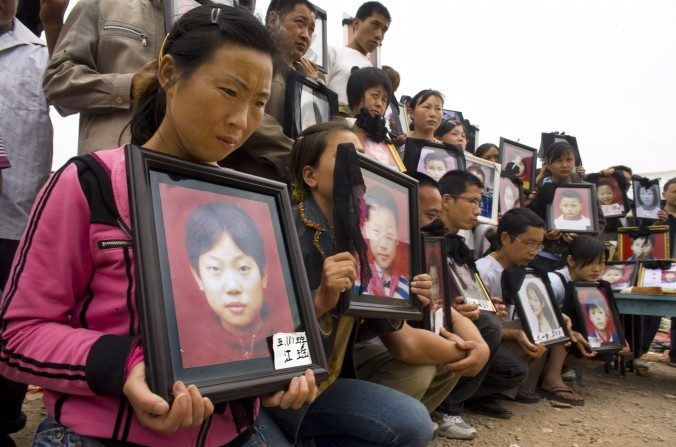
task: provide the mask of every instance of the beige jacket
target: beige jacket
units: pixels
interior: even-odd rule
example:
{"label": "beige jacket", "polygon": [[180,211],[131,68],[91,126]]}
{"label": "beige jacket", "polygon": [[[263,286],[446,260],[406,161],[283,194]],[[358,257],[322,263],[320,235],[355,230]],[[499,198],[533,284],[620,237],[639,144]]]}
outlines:
{"label": "beige jacket", "polygon": [[114,148],[130,141],[129,123],[132,115],[131,84],[133,75],[158,55],[165,34],[164,13],[161,0],[80,0],[74,7],[64,25],[55,49],[44,75],[43,88],[47,98],[63,116],[80,112],[78,154],[88,153],[96,150]]}

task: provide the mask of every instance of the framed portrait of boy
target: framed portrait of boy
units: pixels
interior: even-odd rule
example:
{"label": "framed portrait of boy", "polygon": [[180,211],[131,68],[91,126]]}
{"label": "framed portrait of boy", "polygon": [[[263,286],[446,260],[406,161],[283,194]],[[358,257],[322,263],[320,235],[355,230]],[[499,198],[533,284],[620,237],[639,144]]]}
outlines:
{"label": "framed portrait of boy", "polygon": [[569,339],[565,329],[565,324],[559,308],[553,299],[554,295],[548,283],[545,283],[535,270],[527,269],[522,283],[515,297],[513,297],[519,316],[528,337],[533,343],[547,345],[561,342]]}
{"label": "framed portrait of boy", "polygon": [[400,172],[404,172],[405,168],[403,163],[395,146],[386,141],[378,142],[369,138],[362,133],[359,137],[362,143],[364,150],[364,155],[373,160],[376,161],[389,168]]}
{"label": "framed portrait of boy", "polygon": [[609,283],[613,292],[619,292],[633,286],[635,284],[638,270],[638,263],[635,261],[613,261],[611,262],[606,262],[605,268],[600,277],[603,280]]}
{"label": "framed portrait of boy", "polygon": [[576,282],[573,302],[574,318],[574,328],[584,336],[590,345],[592,351],[601,352],[617,352],[625,346],[624,336],[619,314],[615,305],[604,288],[598,282]]}
{"label": "framed portrait of boy", "polygon": [[420,172],[429,176],[436,181],[440,180],[446,172],[453,170],[465,170],[465,161],[463,151],[458,147],[442,143],[437,144],[421,139],[407,138],[404,151],[404,164],[407,171]]}
{"label": "framed portrait of boy", "polygon": [[497,311],[483,282],[478,274],[474,272],[466,265],[461,265],[448,258],[449,281],[451,300],[458,296],[462,296],[464,304],[476,304],[479,309],[489,311],[495,313]]}
{"label": "framed portrait of boy", "polygon": [[432,280],[432,292],[431,303],[423,309],[423,327],[438,334],[442,327],[452,332],[451,310],[450,310],[452,298],[449,294],[449,289],[450,281],[448,275],[448,271],[446,257],[446,239],[442,236],[433,236],[422,232],[421,238],[422,242],[423,266],[423,270],[431,276]]}
{"label": "framed portrait of boy", "polygon": [[213,4],[213,3],[226,6],[239,7],[241,2],[238,0],[213,0],[209,1],[205,0],[166,0],[163,2],[165,15],[165,33],[168,33],[171,28],[180,17],[188,11],[204,4]]}
{"label": "framed portrait of boy", "polygon": [[597,209],[597,201],[595,185],[587,183],[581,184],[574,184],[558,184],[555,188],[554,195],[551,203],[546,205],[547,225],[547,230],[558,229],[562,232],[569,232],[583,234],[599,234],[599,227]]}
{"label": "framed portrait of boy", "polygon": [[360,213],[360,228],[365,244],[371,277],[367,282],[360,276],[361,267],[357,269],[358,277],[353,289],[343,294],[341,307],[342,313],[374,318],[400,318],[418,320],[423,318],[420,301],[410,291],[410,282],[420,271],[420,233],[418,221],[418,184],[416,180],[404,174],[388,168],[362,154],[358,154],[360,170],[366,187]]}
{"label": "framed portrait of boy", "polygon": [[595,184],[598,202],[604,217],[609,218],[613,218],[624,217],[628,212],[630,208],[630,204],[626,192],[629,186],[624,176],[621,172],[615,172],[610,176],[603,176],[599,174],[590,174],[586,177],[586,181]]}
{"label": "framed portrait of boy", "polygon": [[620,261],[646,261],[664,259],[669,259],[671,256],[670,249],[669,228],[666,224],[657,226],[643,227],[624,227],[618,228],[618,256]]}
{"label": "framed portrait of boy", "polygon": [[659,179],[654,179],[650,180],[646,179],[640,180],[632,180],[632,185],[634,201],[633,203],[634,217],[657,220],[660,209],[660,198],[661,196],[659,184]]}
{"label": "framed portrait of boy", "polygon": [[328,52],[327,35],[327,15],[326,11],[313,4],[313,8],[315,12],[315,26],[310,46],[304,56],[307,59],[315,64],[318,70],[324,73],[327,73],[327,56]]}
{"label": "framed portrait of boy", "polygon": [[582,166],[582,162],[577,142],[576,137],[569,135],[562,134],[557,132],[553,132],[551,133],[542,133],[541,138],[541,142],[540,151],[538,155],[541,159],[544,159],[544,151],[551,145],[555,143],[561,142],[565,142],[571,145],[573,149],[575,158],[575,166],[577,167]]}
{"label": "framed portrait of boy", "polygon": [[338,114],[338,97],[336,93],[327,88],[324,84],[316,82],[295,70],[289,70],[287,75],[285,97],[284,132],[289,138],[296,139],[301,132],[312,125],[329,121],[333,115]]}
{"label": "framed portrait of boy", "polygon": [[[258,177],[206,165],[200,165],[128,145],[126,153],[131,219],[133,223],[140,328],[143,341],[147,380],[152,391],[170,401],[173,384],[178,380],[195,384],[203,395],[216,403],[284,389],[291,379],[310,367],[319,377],[327,377],[327,367],[298,241],[295,234],[290,202],[285,185]],[[280,352],[272,346],[276,334],[287,334],[300,341],[279,365]]]}
{"label": "framed portrait of boy", "polygon": [[482,190],[482,205],[481,214],[478,218],[479,222],[486,223],[493,225],[498,225],[498,198],[500,197],[501,169],[500,165],[496,163],[476,157],[470,154],[465,154],[466,171],[475,175],[481,180],[484,186]]}
{"label": "framed portrait of boy", "polygon": [[637,283],[638,287],[660,287],[665,294],[676,294],[676,260],[667,260],[665,261],[649,261],[641,263]]}
{"label": "framed portrait of boy", "polygon": [[502,171],[508,176],[512,176],[516,177],[522,181],[522,187],[524,191],[529,193],[535,188],[536,172],[537,150],[528,146],[501,137],[499,145],[499,158]]}
{"label": "framed portrait of boy", "polygon": [[513,208],[518,208],[523,207],[524,201],[524,195],[520,180],[513,177],[506,177],[501,173],[498,198],[498,210],[501,215]]}

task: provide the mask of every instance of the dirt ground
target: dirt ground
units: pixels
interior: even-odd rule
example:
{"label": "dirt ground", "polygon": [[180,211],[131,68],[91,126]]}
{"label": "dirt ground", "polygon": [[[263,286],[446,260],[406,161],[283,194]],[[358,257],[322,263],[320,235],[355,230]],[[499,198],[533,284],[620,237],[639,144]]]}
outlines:
{"label": "dirt ground", "polygon": [[[470,413],[463,414],[463,418],[477,429],[478,437],[471,441],[448,440],[437,437],[429,447],[462,446],[521,447],[558,446],[564,447],[601,446],[676,446],[676,368],[668,366],[664,355],[648,354],[643,358],[652,361],[647,378],[628,372],[624,378],[614,369],[607,375],[601,370],[584,369],[582,383],[575,385],[587,401],[583,407],[567,408],[554,408],[548,400],[528,405],[503,401],[504,406],[510,409],[514,415],[510,420],[494,419]],[[19,447],[30,447],[37,424],[45,416],[40,392],[29,392],[24,403],[24,410],[28,416],[28,423],[25,429],[13,436]]]}

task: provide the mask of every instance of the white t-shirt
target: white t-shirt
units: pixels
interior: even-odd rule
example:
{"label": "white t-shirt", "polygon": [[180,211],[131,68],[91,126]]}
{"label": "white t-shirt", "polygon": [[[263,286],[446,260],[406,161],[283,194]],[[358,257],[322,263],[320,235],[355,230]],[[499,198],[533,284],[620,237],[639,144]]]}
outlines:
{"label": "white t-shirt", "polygon": [[504,269],[500,263],[492,256],[488,255],[476,261],[476,266],[480,276],[490,296],[493,296],[502,298],[501,279],[502,273]]}
{"label": "white t-shirt", "polygon": [[337,93],[339,102],[344,104],[348,103],[346,91],[347,83],[351,73],[352,67],[356,66],[360,68],[372,66],[371,61],[364,55],[360,52],[348,47],[345,46],[341,47],[330,47],[328,51],[326,84],[329,89]]}
{"label": "white t-shirt", "polygon": [[563,215],[554,220],[554,224],[557,229],[566,230],[592,230],[590,218],[583,216],[579,219],[575,220],[566,220]]}

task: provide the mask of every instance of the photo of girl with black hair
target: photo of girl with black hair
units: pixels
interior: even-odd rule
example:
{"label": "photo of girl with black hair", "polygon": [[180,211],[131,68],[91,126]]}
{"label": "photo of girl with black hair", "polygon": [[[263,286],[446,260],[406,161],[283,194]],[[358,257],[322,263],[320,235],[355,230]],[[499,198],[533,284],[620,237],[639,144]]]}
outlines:
{"label": "photo of girl with black hair", "polygon": [[604,177],[599,180],[596,188],[597,196],[603,215],[607,217],[621,216],[625,212],[622,195],[618,184],[614,177]]}
{"label": "photo of girl with black hair", "polygon": [[658,215],[660,208],[660,195],[659,184],[657,183],[652,184],[648,187],[643,186],[639,181],[633,181],[633,187],[636,213],[635,217],[639,218],[658,219]]}

